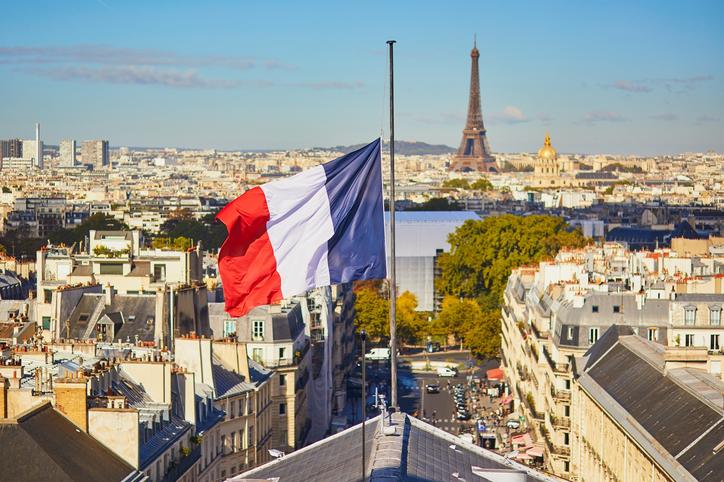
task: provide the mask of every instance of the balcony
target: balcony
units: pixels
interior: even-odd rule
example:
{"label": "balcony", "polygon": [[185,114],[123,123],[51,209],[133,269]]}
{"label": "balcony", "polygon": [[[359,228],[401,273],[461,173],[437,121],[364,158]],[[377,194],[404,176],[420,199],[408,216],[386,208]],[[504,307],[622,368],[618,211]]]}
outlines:
{"label": "balcony", "polygon": [[568,373],[568,367],[567,363],[556,363],[548,351],[546,347],[543,347],[543,354],[551,370],[557,373]]}
{"label": "balcony", "polygon": [[569,429],[570,427],[570,419],[569,417],[550,415],[551,422],[555,427],[559,427]]}
{"label": "balcony", "polygon": [[566,401],[570,401],[571,397],[571,394],[569,390],[564,390],[560,389],[558,390],[553,387],[550,388],[551,395],[555,400]]}
{"label": "balcony", "polygon": [[554,445],[551,441],[548,436],[544,437],[545,444],[549,452],[555,456],[570,457],[570,447],[566,446]]}

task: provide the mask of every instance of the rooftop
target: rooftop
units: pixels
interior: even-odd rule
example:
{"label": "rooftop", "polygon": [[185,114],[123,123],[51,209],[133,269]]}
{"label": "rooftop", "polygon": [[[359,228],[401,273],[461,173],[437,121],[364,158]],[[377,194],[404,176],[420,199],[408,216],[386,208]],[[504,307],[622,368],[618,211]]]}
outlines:
{"label": "rooftop", "polygon": [[[364,452],[367,460],[365,477],[372,481],[493,480],[492,472],[497,472],[497,476],[523,476],[517,480],[538,481],[553,481],[553,479],[483,448],[469,443],[404,413],[397,413],[383,423],[379,416],[366,422],[367,432]],[[340,433],[230,479],[236,482],[258,480],[277,480],[281,482],[314,480],[319,481],[356,481],[362,479],[360,455],[362,451],[361,428],[359,424]]]}

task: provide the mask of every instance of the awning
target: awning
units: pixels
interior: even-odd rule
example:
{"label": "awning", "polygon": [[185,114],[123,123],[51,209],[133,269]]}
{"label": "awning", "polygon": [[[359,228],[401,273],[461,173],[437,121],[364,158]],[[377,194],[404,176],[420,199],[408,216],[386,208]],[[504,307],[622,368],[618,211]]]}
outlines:
{"label": "awning", "polygon": [[532,460],[532,457],[529,455],[525,453],[519,453],[514,457],[518,460]]}
{"label": "awning", "polygon": [[524,433],[526,434],[516,435],[518,436],[513,436],[511,440],[513,445],[524,446],[529,446],[529,447],[533,445],[533,442],[531,437],[529,433]]}
{"label": "awning", "polygon": [[504,398],[500,401],[501,405],[506,405],[512,402],[513,400],[513,399],[512,395],[508,395],[504,397],[502,397]]}
{"label": "awning", "polygon": [[494,368],[496,369],[491,369],[486,371],[487,379],[490,380],[495,380],[499,381],[504,379],[504,377],[503,370],[499,368]]}
{"label": "awning", "polygon": [[544,448],[539,446],[535,446],[529,449],[528,449],[526,453],[531,456],[534,457],[543,457],[544,453]]}

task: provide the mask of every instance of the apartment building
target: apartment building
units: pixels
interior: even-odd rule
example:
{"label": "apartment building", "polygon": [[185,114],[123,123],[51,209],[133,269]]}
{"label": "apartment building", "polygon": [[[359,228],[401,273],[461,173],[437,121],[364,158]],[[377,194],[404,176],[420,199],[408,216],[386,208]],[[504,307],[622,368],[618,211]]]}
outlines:
{"label": "apartment building", "polygon": [[304,441],[311,424],[307,411],[307,387],[311,374],[311,343],[309,335],[305,330],[302,302],[294,300],[279,304],[255,308],[247,315],[238,319],[236,335],[240,341],[246,342],[252,360],[268,368],[274,369],[277,375],[272,387],[273,438],[271,447],[284,451],[291,451],[304,445]]}
{"label": "apartment building", "polygon": [[555,260],[513,270],[505,290],[502,312],[502,365],[515,400],[514,410],[525,417],[529,429],[545,442],[545,459],[548,469],[560,476],[570,478],[575,476],[571,451],[573,441],[571,418],[576,409],[572,391],[576,383],[575,376],[576,359],[583,356],[612,325],[626,326],[639,337],[654,343],[700,349],[714,354],[703,367],[716,377],[721,377],[719,337],[724,335],[717,318],[724,295],[716,293],[700,294],[677,293],[675,289],[692,276],[694,270],[699,270],[698,278],[716,278],[719,274],[713,271],[720,261],[711,257],[691,259],[666,249],[651,253],[627,251],[617,244],[607,243],[601,246],[561,252]]}
{"label": "apartment building", "polygon": [[711,358],[706,349],[684,349],[677,347],[666,347],[637,335],[631,327],[615,325],[578,361],[573,394],[575,410],[571,417],[572,435],[571,480],[633,480],[676,481],[718,480],[724,472],[724,456],[722,442],[724,435],[724,384],[721,379],[708,373],[707,360]]}
{"label": "apartment building", "polygon": [[209,336],[206,287],[201,281],[201,264],[202,254],[198,246],[184,251],[145,247],[140,231],[90,231],[88,242],[83,246],[70,247],[49,245],[38,251],[36,264],[38,297],[35,306],[35,317],[46,332],[47,338],[91,338],[109,341],[136,341],[135,336],[144,341],[154,341],[159,346],[170,346],[172,336],[193,332]]}
{"label": "apartment building", "polygon": [[83,141],[81,145],[81,160],[83,164],[91,165],[96,169],[101,168],[110,164],[109,149],[109,144],[107,140],[90,140],[86,141]]}

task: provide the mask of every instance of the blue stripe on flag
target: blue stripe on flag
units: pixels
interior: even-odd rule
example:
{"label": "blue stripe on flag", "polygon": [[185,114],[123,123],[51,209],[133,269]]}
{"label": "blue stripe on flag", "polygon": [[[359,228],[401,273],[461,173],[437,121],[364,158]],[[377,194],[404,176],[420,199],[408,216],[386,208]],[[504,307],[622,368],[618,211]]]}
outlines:
{"label": "blue stripe on flag", "polygon": [[323,165],[327,179],[326,186],[334,230],[334,234],[328,242],[328,261],[331,284],[335,284],[364,279],[381,279],[386,277],[386,263],[384,235],[380,143],[379,138],[365,147]]}

